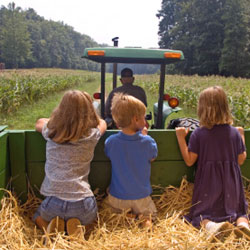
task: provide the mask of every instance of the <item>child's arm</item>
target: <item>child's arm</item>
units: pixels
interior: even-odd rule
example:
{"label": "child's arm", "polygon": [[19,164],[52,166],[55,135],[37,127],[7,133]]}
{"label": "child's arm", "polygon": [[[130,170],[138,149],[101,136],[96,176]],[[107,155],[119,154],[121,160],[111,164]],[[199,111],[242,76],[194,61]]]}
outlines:
{"label": "child's arm", "polygon": [[49,120],[49,118],[42,118],[38,119],[35,125],[35,127],[36,131],[41,133],[42,131],[42,129],[45,123],[47,123]]}
{"label": "child's arm", "polygon": [[141,130],[141,132],[143,135],[147,135],[148,134],[148,130],[146,126]]}
{"label": "child's arm", "polygon": [[243,153],[238,155],[238,164],[241,165],[243,164],[245,160],[247,155],[245,150]]}
{"label": "child's arm", "polygon": [[177,127],[176,130],[176,134],[177,138],[181,153],[185,162],[187,166],[192,166],[196,161],[198,157],[198,155],[196,153],[190,152],[188,150],[187,144],[185,138],[189,131],[189,129],[185,130],[187,129],[183,127]]}
{"label": "child's arm", "polygon": [[[243,164],[245,160],[247,155],[245,150],[243,153],[238,155],[238,164],[241,165]],[[245,142],[244,129],[241,127],[236,127],[240,134],[243,142],[245,145]]]}
{"label": "child's arm", "polygon": [[106,132],[107,126],[106,122],[102,119],[99,119],[100,121],[98,126],[96,127],[100,130],[100,134],[102,135]]}

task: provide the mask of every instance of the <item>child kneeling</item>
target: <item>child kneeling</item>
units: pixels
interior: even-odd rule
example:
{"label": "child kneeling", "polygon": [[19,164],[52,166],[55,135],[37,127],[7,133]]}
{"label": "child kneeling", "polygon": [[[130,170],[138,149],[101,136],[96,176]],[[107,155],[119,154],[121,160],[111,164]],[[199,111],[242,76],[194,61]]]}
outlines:
{"label": "child kneeling", "polygon": [[112,116],[118,128],[121,128],[121,131],[107,138],[105,142],[105,153],[110,158],[112,166],[112,175],[108,198],[108,202],[115,212],[129,211],[136,216],[143,216],[145,219],[145,226],[151,225],[151,218],[155,218],[157,211],[155,205],[150,196],[152,190],[150,181],[151,169],[151,163],[157,156],[157,145],[154,139],[147,134],[147,130],[145,127],[145,119],[146,107],[141,101],[132,96],[119,93],[113,97],[111,109]]}
{"label": "child kneeling", "polygon": [[106,130],[106,125],[105,121],[99,118],[92,104],[92,99],[88,93],[75,90],[70,90],[65,93],[59,105],[52,113],[50,118],[41,118],[36,123],[36,130],[41,133],[46,141],[46,152],[45,175],[40,191],[46,198],[44,199],[34,215],[33,219],[38,227],[50,233],[56,231],[64,231],[65,227],[68,235],[83,235],[83,231],[81,225],[89,226],[97,217],[97,204],[93,193],[88,182],[88,177],[90,170],[90,164],[93,158],[95,147],[99,140]]}

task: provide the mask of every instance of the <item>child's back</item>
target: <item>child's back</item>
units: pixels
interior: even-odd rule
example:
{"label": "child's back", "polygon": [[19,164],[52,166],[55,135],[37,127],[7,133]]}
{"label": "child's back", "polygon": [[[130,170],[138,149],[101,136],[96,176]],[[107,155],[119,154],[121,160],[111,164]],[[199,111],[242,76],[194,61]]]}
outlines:
{"label": "child's back", "polygon": [[88,176],[90,169],[90,163],[94,154],[94,149],[99,139],[106,129],[106,122],[98,117],[93,107],[91,98],[87,92],[76,91],[67,91],[63,97],[59,105],[52,113],[50,119],[44,118],[39,119],[36,124],[36,130],[42,134],[46,141],[46,152],[45,175],[40,191],[45,197],[35,214],[33,218],[38,227],[43,228],[49,233],[56,228],[64,231],[65,221],[68,234],[72,234],[79,230],[78,225],[87,225],[93,222],[97,215],[97,204],[93,193],[88,182]]}
{"label": "child's back", "polygon": [[215,125],[210,129],[205,128],[207,127],[198,128],[193,132],[189,142],[188,148],[190,152],[195,152],[198,156],[197,169],[195,179],[195,186],[193,194],[193,203],[199,202],[198,204],[192,207],[190,213],[193,216],[187,216],[187,219],[192,221],[194,226],[200,226],[201,215],[205,216],[209,220],[218,222],[227,220],[228,221],[236,221],[237,218],[247,214],[247,204],[245,199],[240,169],[238,163],[238,155],[244,152],[245,148],[238,130],[230,125],[225,124],[223,125]]}
{"label": "child's back", "polygon": [[140,130],[133,135],[127,135],[120,131],[116,134],[111,136],[106,140],[105,145],[105,151],[107,155],[110,159],[112,163],[112,177],[110,187],[110,194],[120,199],[131,200],[139,199],[148,196],[152,193],[152,189],[150,184],[151,164],[150,164],[152,159],[156,158],[157,154],[157,146],[153,138],[147,135],[143,135]]}
{"label": "child's back", "polygon": [[229,108],[226,95],[221,87],[216,86],[208,88],[201,92],[198,105],[198,114],[200,121],[200,128],[196,128],[190,137],[188,148],[185,139],[188,132],[185,128],[175,128],[180,149],[185,162],[188,166],[192,166],[197,160],[197,170],[195,178],[194,189],[192,201],[193,206],[191,207],[190,212],[185,218],[196,227],[203,226],[210,232],[214,233],[225,228],[225,221],[236,222],[237,226],[243,226],[249,229],[247,217],[247,203],[245,198],[240,169],[239,165],[243,164],[246,157],[246,149],[244,143],[244,130],[241,128],[235,128],[231,126],[233,121]]}
{"label": "child's back", "polygon": [[42,184],[40,191],[44,196],[56,196],[61,199],[66,200],[79,200],[89,196],[93,196],[93,192],[90,188],[88,181],[88,177],[90,169],[90,163],[93,159],[94,151],[96,145],[101,136],[99,129],[95,128],[92,128],[89,135],[81,138],[76,142],[69,142],[61,144],[56,143],[48,137],[48,129],[46,125],[43,128],[42,134],[47,142],[46,147],[45,179]]}
{"label": "child's back", "polygon": [[129,209],[133,214],[137,215],[141,214],[147,217],[146,223],[152,224],[151,223],[148,217],[156,215],[156,208],[150,196],[152,190],[150,182],[151,162],[157,155],[157,146],[155,140],[141,131],[145,128],[145,117],[146,107],[141,101],[132,96],[120,94],[116,94],[113,99],[112,106],[112,115],[117,126],[123,130],[105,140],[105,153],[110,158],[112,166],[112,174],[110,188],[110,193],[108,197],[109,203],[113,209],[117,212],[125,211]]}

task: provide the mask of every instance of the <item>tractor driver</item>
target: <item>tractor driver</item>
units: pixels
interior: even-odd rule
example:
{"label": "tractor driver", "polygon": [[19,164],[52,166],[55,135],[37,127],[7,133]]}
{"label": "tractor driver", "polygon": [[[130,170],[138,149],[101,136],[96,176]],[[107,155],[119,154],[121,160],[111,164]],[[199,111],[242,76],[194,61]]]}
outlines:
{"label": "tractor driver", "polygon": [[121,93],[133,96],[138,99],[142,101],[145,105],[147,108],[147,100],[145,92],[141,87],[134,85],[133,84],[134,81],[133,72],[130,68],[124,68],[121,72],[121,76],[120,80],[122,84],[122,86],[116,88],[111,91],[106,101],[105,108],[105,119],[109,127],[111,126],[112,128],[112,121],[111,109],[112,99],[115,93]]}

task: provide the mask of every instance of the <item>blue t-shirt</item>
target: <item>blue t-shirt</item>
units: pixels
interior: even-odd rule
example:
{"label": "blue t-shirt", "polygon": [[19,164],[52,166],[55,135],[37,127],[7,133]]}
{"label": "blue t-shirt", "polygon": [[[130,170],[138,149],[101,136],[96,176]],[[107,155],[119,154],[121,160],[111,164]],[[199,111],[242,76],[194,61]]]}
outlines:
{"label": "blue t-shirt", "polygon": [[148,135],[142,135],[140,131],[133,135],[127,135],[121,132],[119,132],[107,138],[105,142],[105,151],[106,155],[110,158],[112,166],[112,174],[110,188],[110,194],[115,197],[119,199],[128,200],[134,200],[144,198],[148,196],[152,193],[152,190],[150,182],[151,168],[151,160],[157,157],[158,150],[157,149],[157,145],[154,139]]}

